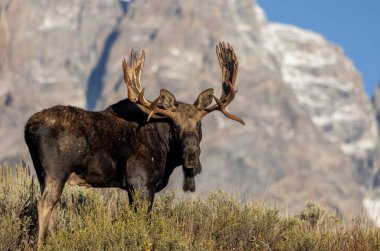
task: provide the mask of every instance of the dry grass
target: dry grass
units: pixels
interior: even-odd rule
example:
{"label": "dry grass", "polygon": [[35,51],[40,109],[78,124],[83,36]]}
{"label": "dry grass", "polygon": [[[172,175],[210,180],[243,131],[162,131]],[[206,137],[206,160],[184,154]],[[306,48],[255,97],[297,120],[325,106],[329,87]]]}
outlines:
{"label": "dry grass", "polygon": [[[136,212],[129,207],[127,195],[122,191],[115,189],[89,189],[67,186],[59,204],[55,210],[55,222],[43,250],[380,250],[380,230],[369,226],[360,219],[356,219],[349,223],[343,223],[312,203],[307,205],[303,211],[292,217],[281,217],[276,209],[263,206],[255,202],[242,203],[234,197],[222,192],[212,194],[207,198],[193,200],[176,198],[175,194],[168,192],[161,195],[155,202],[153,212],[148,216],[144,205]],[[39,189],[24,165],[18,165],[12,174],[10,166],[0,166],[0,250],[33,250],[36,246],[36,205],[39,194]]]}

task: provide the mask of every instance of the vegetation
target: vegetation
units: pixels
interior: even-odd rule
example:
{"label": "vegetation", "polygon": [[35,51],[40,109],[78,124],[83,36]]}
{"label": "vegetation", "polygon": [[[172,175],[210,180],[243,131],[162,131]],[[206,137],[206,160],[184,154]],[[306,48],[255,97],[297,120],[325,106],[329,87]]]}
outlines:
{"label": "vegetation", "polygon": [[[241,203],[238,199],[223,192],[213,193],[208,198],[190,199],[179,199],[171,192],[164,193],[155,202],[154,208],[151,214],[146,214],[146,205],[140,202],[137,211],[129,207],[127,194],[117,189],[90,189],[67,186],[55,211],[55,220],[43,250],[380,250],[380,230],[370,226],[358,218],[349,223],[343,223],[314,204],[310,203],[298,215],[290,217],[281,217],[278,210],[266,207],[256,202]],[[10,166],[0,166],[0,250],[31,250],[36,248],[36,226],[37,218],[36,207],[39,194],[38,186],[25,166],[21,164],[12,170]]]}

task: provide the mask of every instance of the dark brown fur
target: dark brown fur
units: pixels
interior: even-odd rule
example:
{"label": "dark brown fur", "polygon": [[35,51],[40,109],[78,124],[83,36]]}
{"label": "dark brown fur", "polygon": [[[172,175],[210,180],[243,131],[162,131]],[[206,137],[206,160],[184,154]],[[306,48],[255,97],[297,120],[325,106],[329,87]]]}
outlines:
{"label": "dark brown fur", "polygon": [[25,140],[28,146],[40,185],[42,195],[39,204],[39,238],[41,242],[46,236],[50,215],[62,192],[66,182],[73,185],[81,185],[93,187],[118,187],[128,191],[131,203],[133,203],[133,191],[137,188],[141,189],[141,197],[150,202],[150,209],[154,199],[154,193],[160,191],[168,184],[169,178],[175,167],[182,165],[185,177],[183,187],[184,191],[195,191],[194,176],[201,171],[201,166],[199,161],[201,133],[201,118],[194,106],[175,102],[176,111],[179,115],[176,122],[169,118],[153,118],[146,123],[147,115],[143,112],[141,107],[127,100],[123,100],[101,112],[91,112],[78,108],[67,106],[56,106],[32,115],[25,125]]}
{"label": "dark brown fur", "polygon": [[[220,42],[215,51],[222,71],[223,92],[220,99],[216,98],[211,87],[200,94],[194,104],[188,104],[177,102],[173,94],[164,89],[160,89],[160,95],[153,103],[144,99],[144,89],[141,89],[141,74],[145,60],[145,52],[139,58],[132,50],[129,64],[123,59],[124,79],[127,85],[129,100],[123,100],[101,112],[91,112],[68,106],[56,106],[34,114],[25,125],[25,140],[28,146],[41,188],[41,198],[38,205],[39,243],[45,239],[52,211],[60,197],[66,182],[70,184],[97,187],[117,187],[127,190],[131,205],[133,201],[133,191],[139,189],[140,197],[149,202],[149,211],[152,206],[155,192],[162,190],[168,183],[169,178],[175,167],[182,165],[184,174],[183,190],[188,191],[195,191],[194,176],[201,172],[200,154],[201,128],[201,121],[204,116],[213,111],[219,110],[227,117],[244,124],[242,119],[226,111],[226,106],[231,103],[235,96],[235,84],[238,62],[232,46]],[[150,120],[147,114],[161,114],[162,118],[157,115]],[[216,104],[210,106],[214,98]]]}

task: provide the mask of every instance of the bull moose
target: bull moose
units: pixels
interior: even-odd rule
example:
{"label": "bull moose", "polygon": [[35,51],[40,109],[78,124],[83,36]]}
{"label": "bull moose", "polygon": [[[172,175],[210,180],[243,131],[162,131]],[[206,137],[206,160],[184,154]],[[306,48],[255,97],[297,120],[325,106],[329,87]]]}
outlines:
{"label": "bull moose", "polygon": [[[103,111],[93,112],[69,106],[55,106],[32,115],[25,125],[25,137],[41,189],[41,198],[38,204],[38,242],[43,242],[47,234],[52,211],[58,201],[66,183],[94,187],[118,187],[127,191],[130,203],[133,204],[133,194],[136,189],[142,189],[140,196],[149,203],[149,209],[151,209],[155,193],[163,189],[168,183],[169,177],[176,167],[182,165],[184,174],[183,191],[195,191],[194,176],[201,172],[200,153],[200,142],[202,137],[201,124],[202,118],[211,112],[219,110],[227,117],[244,124],[242,119],[227,112],[226,108],[235,98],[235,84],[238,68],[238,62],[232,46],[223,42],[216,46],[216,53],[222,72],[222,92],[220,98],[215,97],[213,88],[201,92],[194,104],[179,103],[172,93],[162,88],[160,94],[153,102],[144,97],[144,88],[141,88],[141,77],[145,60],[145,54],[143,50],[140,58],[132,49],[129,66],[125,59],[121,62],[128,91],[128,98],[110,106]],[[212,105],[213,98],[216,103]]]}

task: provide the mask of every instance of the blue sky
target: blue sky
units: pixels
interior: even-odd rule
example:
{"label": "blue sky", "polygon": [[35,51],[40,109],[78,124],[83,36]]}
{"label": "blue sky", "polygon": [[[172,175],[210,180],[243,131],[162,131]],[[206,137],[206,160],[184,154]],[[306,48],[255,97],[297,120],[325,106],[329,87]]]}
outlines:
{"label": "blue sky", "polygon": [[342,47],[345,53],[352,61],[361,74],[367,94],[371,97],[380,79],[380,0],[365,0],[363,1],[355,0],[265,0],[258,0],[259,4],[264,10],[269,21],[293,24],[299,27],[314,31],[321,34],[330,41]]}

